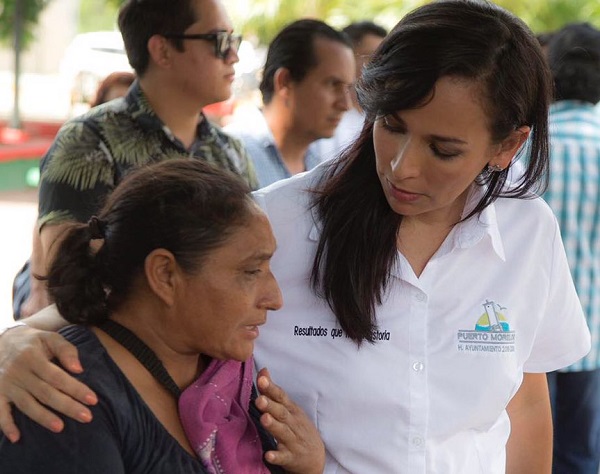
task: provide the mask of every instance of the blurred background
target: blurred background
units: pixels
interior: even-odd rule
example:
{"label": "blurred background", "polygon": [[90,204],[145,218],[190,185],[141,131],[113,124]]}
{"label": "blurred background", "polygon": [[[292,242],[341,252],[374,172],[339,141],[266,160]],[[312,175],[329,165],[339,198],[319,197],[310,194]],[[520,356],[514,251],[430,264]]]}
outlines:
{"label": "blurred background", "polygon": [[[30,253],[32,227],[36,214],[38,164],[60,126],[65,120],[86,110],[95,93],[98,82],[111,72],[130,70],[116,26],[116,16],[121,0],[0,0],[0,226],[0,327],[8,323],[11,317],[11,287],[13,277]],[[205,111],[213,120],[223,123],[246,103],[258,101],[257,89],[267,44],[286,23],[302,17],[313,17],[325,20],[340,29],[352,21],[369,19],[389,29],[407,12],[427,1],[409,0],[223,0],[236,28],[244,37],[237,65],[233,99],[210,107]],[[537,33],[553,31],[570,22],[587,21],[600,27],[600,1],[593,0],[498,0],[497,3],[520,17]]]}

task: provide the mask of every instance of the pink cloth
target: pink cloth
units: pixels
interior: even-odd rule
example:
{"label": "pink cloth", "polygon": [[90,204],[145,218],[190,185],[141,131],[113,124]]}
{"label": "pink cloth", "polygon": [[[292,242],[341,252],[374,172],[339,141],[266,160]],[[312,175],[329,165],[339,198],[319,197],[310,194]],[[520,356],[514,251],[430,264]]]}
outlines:
{"label": "pink cloth", "polygon": [[261,442],[258,432],[248,412],[253,381],[253,361],[251,357],[246,362],[213,360],[197,380],[182,393],[179,400],[179,415],[188,440],[209,474],[268,474],[270,470],[264,465]]}

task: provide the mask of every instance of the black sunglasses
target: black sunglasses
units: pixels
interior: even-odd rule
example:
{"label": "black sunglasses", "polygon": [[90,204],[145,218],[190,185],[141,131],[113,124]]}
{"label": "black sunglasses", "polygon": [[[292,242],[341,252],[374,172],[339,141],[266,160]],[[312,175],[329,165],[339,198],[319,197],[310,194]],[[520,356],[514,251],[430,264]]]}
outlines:
{"label": "black sunglasses", "polygon": [[200,34],[165,34],[164,37],[170,39],[178,39],[199,40],[214,41],[215,49],[215,56],[221,59],[225,59],[231,50],[238,52],[242,40],[242,36],[238,34],[231,34],[225,31],[220,31],[216,33]]}

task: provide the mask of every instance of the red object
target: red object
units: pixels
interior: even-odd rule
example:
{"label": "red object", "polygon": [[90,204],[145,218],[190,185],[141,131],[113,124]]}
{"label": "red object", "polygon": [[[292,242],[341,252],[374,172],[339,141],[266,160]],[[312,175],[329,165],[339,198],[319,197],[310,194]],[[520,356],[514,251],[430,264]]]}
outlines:
{"label": "red object", "polygon": [[[33,138],[34,137],[54,138],[60,128],[63,124],[63,122],[58,122],[50,121],[46,122],[42,121],[23,121],[22,124],[21,130],[29,135]],[[0,133],[3,128],[10,128],[9,124],[5,121],[0,119]]]}
{"label": "red object", "polygon": [[42,157],[51,145],[57,132],[62,125],[60,122],[23,122],[21,130],[10,127],[6,122],[0,122],[0,163],[24,159],[38,159]]}
{"label": "red object", "polygon": [[17,129],[8,127],[0,128],[0,144],[21,144],[27,141],[30,137],[28,133],[21,129]]}
{"label": "red object", "polygon": [[235,107],[235,100],[232,96],[231,98],[225,101],[212,104],[204,107],[203,110],[204,114],[208,117],[208,119],[217,123],[221,125],[221,126],[225,125],[226,119],[232,115],[234,111]]}

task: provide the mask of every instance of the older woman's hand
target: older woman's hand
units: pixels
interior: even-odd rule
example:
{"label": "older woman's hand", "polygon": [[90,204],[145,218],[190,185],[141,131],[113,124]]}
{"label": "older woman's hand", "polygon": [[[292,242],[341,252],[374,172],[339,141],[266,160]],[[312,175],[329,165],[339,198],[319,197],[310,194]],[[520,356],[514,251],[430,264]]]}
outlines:
{"label": "older woman's hand", "polygon": [[273,383],[267,369],[263,368],[258,373],[257,384],[260,395],[256,400],[256,406],[263,414],[260,419],[263,426],[274,436],[278,443],[277,451],[268,451],[265,455],[266,462],[280,466],[290,473],[299,474],[322,474],[325,463],[325,448],[317,429],[302,409],[291,400],[283,389]]}

